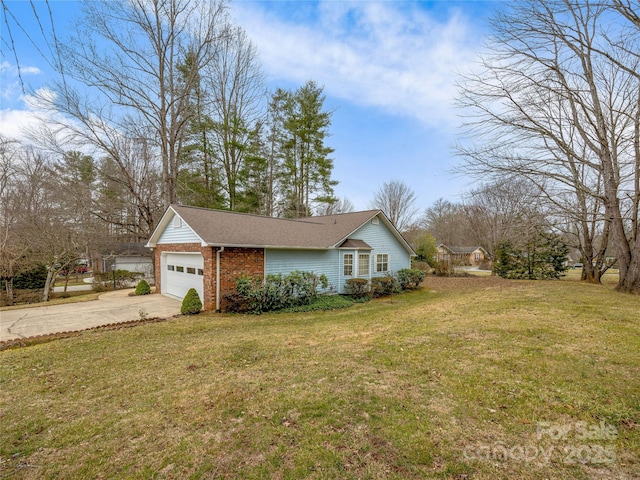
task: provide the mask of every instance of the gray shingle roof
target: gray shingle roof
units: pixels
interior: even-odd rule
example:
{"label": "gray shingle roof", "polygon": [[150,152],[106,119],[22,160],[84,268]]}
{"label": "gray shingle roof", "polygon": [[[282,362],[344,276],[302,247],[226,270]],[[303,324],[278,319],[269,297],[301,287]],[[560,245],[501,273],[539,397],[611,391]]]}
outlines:
{"label": "gray shingle roof", "polygon": [[351,234],[374,216],[381,214],[381,210],[373,210],[300,219],[285,219],[217,210],[176,205],[170,206],[194,231],[206,244],[224,246],[271,247],[294,248],[331,248],[344,241]]}

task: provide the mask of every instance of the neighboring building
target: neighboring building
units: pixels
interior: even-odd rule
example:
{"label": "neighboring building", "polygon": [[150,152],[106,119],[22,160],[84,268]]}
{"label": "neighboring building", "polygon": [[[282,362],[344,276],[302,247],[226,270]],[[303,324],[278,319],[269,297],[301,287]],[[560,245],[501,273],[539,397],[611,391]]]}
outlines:
{"label": "neighboring building", "polygon": [[94,272],[109,272],[113,270],[124,270],[143,274],[145,279],[153,281],[153,260],[148,249],[144,243],[133,243],[114,243],[104,247],[100,257],[93,260]]}
{"label": "neighboring building", "polygon": [[324,274],[329,280],[328,292],[343,293],[346,279],[355,277],[368,278],[385,275],[411,266],[411,257],[416,254],[382,211],[376,210],[297,219],[285,219],[192,207],[172,205],[166,211],[146,245],[153,249],[157,290],[163,294],[182,299],[190,287],[196,288],[206,310],[225,310],[224,296],[235,291],[235,279],[244,274],[263,278],[269,274],[285,274],[298,270]]}
{"label": "neighboring building", "polygon": [[438,254],[437,261],[444,261],[459,265],[478,266],[485,260],[488,260],[490,257],[487,251],[483,247],[479,246],[466,247],[464,246],[447,246],[443,244],[437,244]]}

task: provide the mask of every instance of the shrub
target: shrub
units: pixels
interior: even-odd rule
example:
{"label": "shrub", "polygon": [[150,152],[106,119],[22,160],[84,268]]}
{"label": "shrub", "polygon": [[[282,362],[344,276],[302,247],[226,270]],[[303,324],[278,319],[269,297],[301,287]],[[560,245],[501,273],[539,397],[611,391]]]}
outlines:
{"label": "shrub", "polygon": [[363,278],[350,278],[345,281],[344,289],[346,294],[354,298],[366,298],[370,296],[371,290],[368,280]]}
{"label": "shrub", "polygon": [[[239,277],[236,281],[236,291],[246,300],[246,310],[255,313],[280,310],[286,308],[309,304],[317,298],[317,290],[320,285],[324,290],[328,285],[328,281],[325,275],[317,276],[313,272],[295,271],[285,275],[280,274],[267,276],[264,282],[246,275]],[[232,308],[244,308],[238,298],[230,298],[234,304]]]}
{"label": "shrub", "polygon": [[400,286],[402,290],[418,288],[419,284],[423,281],[426,275],[424,271],[417,269],[402,269],[397,272],[397,279]]}
{"label": "shrub", "polygon": [[14,279],[13,288],[17,290],[32,290],[43,289],[45,285],[47,276],[47,270],[45,266],[41,265],[26,271],[25,271],[17,275]]}
{"label": "shrub", "polygon": [[382,277],[373,277],[371,280],[371,289],[373,297],[378,297],[391,295],[400,292],[401,290],[396,278],[390,275]]}
{"label": "shrub", "polygon": [[198,293],[195,288],[190,288],[183,300],[181,307],[181,313],[184,315],[189,315],[198,314],[202,310],[203,306]]}
{"label": "shrub", "polygon": [[249,305],[246,297],[241,294],[236,292],[237,293],[228,294],[223,297],[225,301],[226,307],[226,311],[232,313],[243,313],[249,311]]}
{"label": "shrub", "polygon": [[451,273],[452,268],[451,264],[447,261],[438,261],[434,266],[434,268],[433,273],[438,276],[447,276]]}
{"label": "shrub", "polygon": [[143,279],[137,284],[135,291],[135,295],[147,295],[151,293],[151,289],[147,281]]}

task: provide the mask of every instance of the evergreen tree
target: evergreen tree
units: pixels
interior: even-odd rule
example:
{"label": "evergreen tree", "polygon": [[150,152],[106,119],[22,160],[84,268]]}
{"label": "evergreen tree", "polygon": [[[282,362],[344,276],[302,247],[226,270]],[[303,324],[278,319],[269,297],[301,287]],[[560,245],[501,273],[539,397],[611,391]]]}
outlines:
{"label": "evergreen tree", "polygon": [[313,81],[308,81],[305,85],[294,92],[279,90],[274,94],[273,101],[282,104],[282,126],[284,134],[280,146],[283,158],[282,173],[284,189],[283,208],[285,216],[295,218],[311,216],[312,203],[321,203],[333,200],[333,187],[338,183],[331,179],[333,162],[329,155],[333,152],[332,148],[326,146],[325,142],[331,121],[331,113],[323,109],[324,100],[323,89]]}

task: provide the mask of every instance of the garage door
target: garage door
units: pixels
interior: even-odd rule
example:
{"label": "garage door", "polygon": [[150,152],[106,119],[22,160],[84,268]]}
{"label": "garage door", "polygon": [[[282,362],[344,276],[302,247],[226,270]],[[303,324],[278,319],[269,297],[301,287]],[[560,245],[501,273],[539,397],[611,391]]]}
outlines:
{"label": "garage door", "polygon": [[204,304],[203,291],[203,258],[201,254],[197,253],[168,253],[162,255],[162,293],[182,299],[190,288],[194,288],[197,290],[201,300]]}

